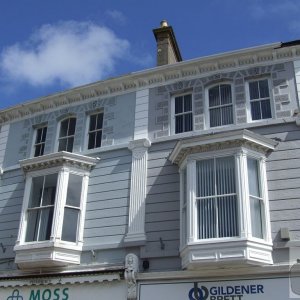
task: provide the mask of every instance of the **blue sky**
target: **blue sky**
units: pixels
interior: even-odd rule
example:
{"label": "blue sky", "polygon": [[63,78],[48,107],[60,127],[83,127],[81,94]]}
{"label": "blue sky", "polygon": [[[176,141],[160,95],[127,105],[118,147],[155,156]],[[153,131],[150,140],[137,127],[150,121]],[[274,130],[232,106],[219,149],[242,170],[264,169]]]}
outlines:
{"label": "blue sky", "polygon": [[155,67],[155,40],[151,29],[158,27],[161,20],[166,19],[173,28],[184,60],[222,52],[276,42],[300,39],[300,0],[189,0],[185,1],[173,0],[154,0],[150,1],[136,0],[58,0],[45,1],[36,0],[1,0],[0,5],[1,16],[0,23],[0,110],[33,99],[62,91],[77,86],[144,69]]}

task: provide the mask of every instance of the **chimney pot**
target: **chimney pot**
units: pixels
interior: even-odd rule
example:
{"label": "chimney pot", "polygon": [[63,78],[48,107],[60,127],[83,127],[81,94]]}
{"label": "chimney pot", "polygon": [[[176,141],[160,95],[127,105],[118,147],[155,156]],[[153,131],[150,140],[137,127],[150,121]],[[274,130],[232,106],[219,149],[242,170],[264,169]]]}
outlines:
{"label": "chimney pot", "polygon": [[161,28],[166,27],[168,27],[168,24],[167,20],[163,20],[160,22]]}

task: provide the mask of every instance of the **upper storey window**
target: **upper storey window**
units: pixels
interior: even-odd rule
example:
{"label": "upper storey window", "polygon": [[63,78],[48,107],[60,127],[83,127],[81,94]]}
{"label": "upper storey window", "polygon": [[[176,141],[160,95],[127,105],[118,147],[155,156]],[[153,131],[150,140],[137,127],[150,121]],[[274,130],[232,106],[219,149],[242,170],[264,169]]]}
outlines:
{"label": "upper storey window", "polygon": [[233,124],[233,106],[231,86],[230,84],[221,84],[208,89],[209,111],[209,126],[212,127],[222,126],[226,125]]}
{"label": "upper storey window", "polygon": [[178,96],[174,98],[174,132],[175,134],[179,133],[188,132],[193,130],[193,120],[192,99],[192,95],[190,94],[185,94],[187,95]]}
{"label": "upper storey window", "polygon": [[76,122],[76,117],[72,117],[61,121],[60,128],[58,143],[58,151],[65,151],[72,152],[73,148],[75,132]]}
{"label": "upper storey window", "polygon": [[47,131],[47,126],[42,126],[44,127],[37,128],[35,134],[34,152],[34,157],[35,157],[39,156],[44,155],[44,151],[46,139]]}
{"label": "upper storey window", "polygon": [[89,127],[88,134],[88,149],[92,149],[101,147],[102,136],[103,126],[103,114],[102,112],[98,112],[100,113],[90,115]]}
{"label": "upper storey window", "polygon": [[250,104],[251,116],[252,120],[256,120],[267,119],[272,117],[270,98],[270,94],[268,80],[266,79],[262,79],[264,80],[258,80],[249,82],[249,96]]}

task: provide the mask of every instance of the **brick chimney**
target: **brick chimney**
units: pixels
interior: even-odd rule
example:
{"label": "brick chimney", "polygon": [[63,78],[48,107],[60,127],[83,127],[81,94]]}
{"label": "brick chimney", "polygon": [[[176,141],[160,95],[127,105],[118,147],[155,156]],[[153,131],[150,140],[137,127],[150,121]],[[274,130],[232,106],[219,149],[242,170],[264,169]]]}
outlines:
{"label": "brick chimney", "polygon": [[176,39],[174,32],[171,26],[169,26],[166,20],[162,20],[160,24],[160,28],[154,29],[153,32],[157,42],[157,66],[163,66],[161,65],[171,64],[182,61],[182,59],[178,45]]}

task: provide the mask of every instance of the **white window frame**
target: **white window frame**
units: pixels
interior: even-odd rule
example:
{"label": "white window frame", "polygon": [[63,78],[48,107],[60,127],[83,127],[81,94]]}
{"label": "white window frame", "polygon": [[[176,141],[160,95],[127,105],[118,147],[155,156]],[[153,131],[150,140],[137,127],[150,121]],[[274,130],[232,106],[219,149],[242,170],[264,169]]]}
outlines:
{"label": "white window frame", "polygon": [[[269,77],[261,77],[259,78],[253,78],[246,81],[246,100],[247,118],[248,122],[259,122],[267,120],[273,119],[275,115],[274,106],[273,94],[273,90],[271,81]],[[250,88],[249,83],[252,82],[262,81],[263,80],[267,80],[268,84],[269,94],[270,101],[271,117],[269,118],[254,120],[252,119],[251,108],[250,92]],[[258,101],[262,101],[260,100],[255,100]]]}
{"label": "white window frame", "polygon": [[[182,134],[195,131],[194,130],[194,99],[192,91],[188,92],[177,94],[172,95],[171,100],[171,134],[174,135]],[[175,108],[175,99],[178,97],[183,97],[187,95],[191,95],[192,108],[191,112],[187,112],[190,113],[192,113],[192,130],[188,131],[184,131],[179,133],[175,133],[176,126],[175,119],[176,121]],[[184,113],[182,114],[186,114],[188,113]]]}
{"label": "white window frame", "polygon": [[[104,111],[102,110],[97,110],[87,115],[85,129],[84,147],[84,150],[88,151],[92,151],[96,149],[99,149],[104,146],[102,146],[103,138],[104,120]],[[89,132],[90,120],[91,116],[95,115],[99,115],[97,114],[102,114],[103,116],[102,128],[101,129],[102,133],[101,140],[101,144],[99,147],[95,147],[90,149],[88,149],[89,137],[90,130]],[[93,132],[97,131],[101,131],[99,130],[96,130]]]}
{"label": "white window frame", "polygon": [[[77,121],[77,117],[75,115],[71,115],[62,119],[58,122],[56,136],[55,147],[56,151],[59,151],[59,142],[60,140],[72,137],[74,138],[73,142],[72,151],[73,153],[74,149],[74,146],[76,134]],[[61,123],[66,120],[71,118],[76,120],[74,135],[66,136],[65,136],[62,138],[59,137],[61,128]],[[63,150],[61,151],[65,151],[67,150]]]}
{"label": "white window frame", "polygon": [[[223,81],[225,82],[220,82],[210,85],[205,88],[205,106],[204,104],[205,110],[205,118],[204,122],[205,126],[206,129],[213,128],[221,128],[231,126],[235,124],[236,124],[235,105],[235,98],[234,94],[233,83],[228,81]],[[222,125],[218,126],[211,127],[210,124],[210,116],[209,97],[209,91],[210,89],[221,85],[228,85],[231,87],[232,107],[233,123],[231,124]],[[230,106],[228,105],[221,105],[217,107]]]}
{"label": "white window frame", "polygon": [[44,153],[40,156],[45,155],[45,149],[47,137],[48,129],[48,124],[41,124],[37,126],[34,126],[34,131],[32,141],[32,145],[31,150],[30,157],[36,157],[35,154],[35,149],[37,144],[43,144],[41,143],[36,143],[37,133],[38,130],[43,128],[47,128],[46,139],[45,137],[44,148]]}
{"label": "white window frame", "polygon": [[[73,264],[78,264],[80,261],[80,256],[83,245],[83,234],[89,176],[90,173],[89,168],[95,165],[95,159],[67,152],[60,152],[33,158],[21,162],[21,165],[26,173],[25,187],[18,238],[14,249],[16,253],[15,261],[20,268],[26,268]],[[26,242],[26,237],[28,222],[28,209],[33,181],[33,178],[49,175],[58,173],[52,225],[50,239],[41,241],[30,241]],[[62,240],[62,234],[67,195],[69,175],[72,174],[82,177],[82,183],[80,199],[79,216],[77,225],[76,242]],[[51,167],[52,164],[57,164],[61,161],[58,166]],[[61,255],[56,255],[58,251]],[[43,259],[43,255],[48,257]]]}

